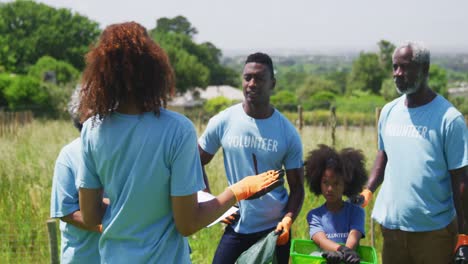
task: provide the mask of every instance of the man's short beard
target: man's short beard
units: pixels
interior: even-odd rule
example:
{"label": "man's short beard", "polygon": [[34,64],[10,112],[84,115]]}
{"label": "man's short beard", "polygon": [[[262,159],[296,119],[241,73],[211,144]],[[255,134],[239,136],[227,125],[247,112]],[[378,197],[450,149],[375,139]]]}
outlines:
{"label": "man's short beard", "polygon": [[425,82],[425,79],[422,72],[419,72],[418,76],[412,86],[407,87],[407,89],[403,91],[399,89],[397,85],[395,85],[397,93],[401,95],[403,94],[408,95],[416,93],[422,86],[423,82]]}
{"label": "man's short beard", "polygon": [[413,86],[407,87],[407,89],[402,91],[402,90],[399,89],[397,85],[396,87],[395,85],[397,93],[401,94],[400,95],[404,94],[408,95],[413,94],[419,90],[420,85],[421,81],[416,81]]}

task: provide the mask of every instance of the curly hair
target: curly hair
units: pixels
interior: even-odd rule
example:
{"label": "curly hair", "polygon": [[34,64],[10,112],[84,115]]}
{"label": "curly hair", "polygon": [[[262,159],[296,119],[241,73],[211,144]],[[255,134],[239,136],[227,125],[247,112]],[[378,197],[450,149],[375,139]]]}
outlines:
{"label": "curly hair", "polygon": [[343,177],[344,182],[344,192],[343,194],[349,197],[361,193],[363,185],[367,182],[367,172],[365,168],[365,158],[361,150],[350,148],[345,148],[338,152],[334,149],[326,145],[320,144],[317,149],[310,151],[306,159],[305,170],[305,178],[310,191],[317,195],[322,194],[321,189],[321,182],[322,176],[327,169],[332,169],[335,173],[335,175]]}
{"label": "curly hair", "polygon": [[82,82],[80,111],[82,123],[92,115],[101,120],[118,108],[119,104],[129,103],[135,103],[142,113],[151,111],[158,115],[160,107],[165,107],[169,96],[174,93],[174,75],[168,58],[163,49],[150,38],[145,28],[136,22],[128,22],[108,26],[102,33],[98,42],[86,55],[86,66],[83,73]]}
{"label": "curly hair", "polygon": [[70,100],[67,106],[70,116],[75,127],[76,127],[80,132],[82,128],[82,124],[80,121],[79,107],[80,103],[80,94],[81,86],[77,86],[73,92],[70,98]]}

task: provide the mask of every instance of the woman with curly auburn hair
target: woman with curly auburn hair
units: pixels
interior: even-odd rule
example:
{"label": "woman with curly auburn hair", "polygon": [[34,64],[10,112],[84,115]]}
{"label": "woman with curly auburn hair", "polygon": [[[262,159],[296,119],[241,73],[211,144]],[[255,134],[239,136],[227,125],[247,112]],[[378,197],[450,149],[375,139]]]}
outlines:
{"label": "woman with curly auburn hair", "polygon": [[[211,223],[237,202],[278,183],[280,174],[273,172],[250,177],[228,188],[213,200],[201,203],[197,199],[197,192],[205,188],[200,160],[198,152],[196,131],[192,123],[182,115],[163,108],[169,95],[173,90],[173,74],[166,54],[148,35],[145,28],[134,22],[110,25],[103,32],[97,45],[87,54],[82,86],[80,108],[84,122],[81,135],[82,143],[82,161],[79,171],[79,201],[84,222],[88,226],[102,225],[103,231],[99,245],[101,263],[190,263],[189,248],[186,237]],[[101,201],[104,191],[110,200],[108,207]]]}
{"label": "woman with curly auburn hair", "polygon": [[305,177],[311,192],[317,195],[323,195],[325,199],[325,204],[308,212],[307,216],[307,220],[309,227],[310,238],[324,251],[323,255],[327,260],[328,263],[359,263],[360,259],[355,250],[359,244],[359,240],[365,235],[365,214],[363,208],[357,205],[343,201],[342,196],[345,195],[351,197],[359,194],[367,180],[367,173],[365,169],[365,158],[361,151],[351,148],[346,148],[338,152],[334,149],[325,145],[319,145],[319,148],[310,152],[306,160]]}
{"label": "woman with curly auburn hair", "polygon": [[166,54],[149,36],[145,28],[134,22],[111,25],[105,29],[98,43],[86,56],[86,67],[83,73],[80,110],[83,122],[91,116],[96,116],[101,120],[114,111],[135,113],[152,112],[159,114],[160,106],[165,106],[168,96],[174,92],[174,81],[172,69]]}

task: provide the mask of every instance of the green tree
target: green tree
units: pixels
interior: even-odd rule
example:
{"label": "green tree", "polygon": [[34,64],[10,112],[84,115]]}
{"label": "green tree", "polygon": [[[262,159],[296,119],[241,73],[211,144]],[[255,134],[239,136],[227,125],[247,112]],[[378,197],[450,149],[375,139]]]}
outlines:
{"label": "green tree", "polygon": [[[150,30],[151,37],[157,42],[167,51],[179,82],[177,86],[178,91],[182,92],[197,86],[204,87],[209,84],[214,85],[220,85],[225,84],[227,85],[238,86],[239,82],[238,74],[233,70],[220,64],[220,60],[222,56],[222,52],[213,44],[209,42],[198,44],[193,41],[193,37],[198,32],[183,15],[172,19],[166,18],[162,18],[158,19],[156,28]],[[203,75],[197,76],[190,73],[182,72],[184,70],[190,70],[190,65],[176,65],[179,63],[184,63],[189,61],[176,57],[180,55],[184,57],[186,53],[192,56],[191,61],[197,65],[199,71],[202,65],[207,70],[208,76]],[[187,76],[193,77],[186,79],[181,79]]]}
{"label": "green tree", "polygon": [[290,67],[278,66],[276,77],[276,88],[282,90],[286,90],[296,92],[294,91],[298,90],[305,81],[309,75],[309,74],[295,70]]}
{"label": "green tree", "polygon": [[44,80],[45,75],[53,73],[55,76],[55,83],[60,85],[75,81],[78,79],[80,73],[70,64],[66,62],[57,60],[49,56],[44,56],[39,59],[36,64],[29,68],[28,75],[35,77],[40,80]]}
{"label": "green tree", "polygon": [[84,55],[87,51],[91,43],[96,39],[100,32],[97,23],[85,17],[78,14],[73,14],[69,9],[55,9],[44,4],[31,1],[17,1],[6,3],[0,3],[0,65],[3,65],[7,71],[19,73],[26,73],[29,66],[34,64],[40,57],[47,55],[68,62],[78,69],[84,68]]}
{"label": "green tree", "polygon": [[180,16],[180,15],[173,18],[168,18],[164,17],[160,18],[156,21],[156,29],[157,31],[166,32],[170,32],[181,33],[190,37],[191,38],[196,35],[198,32],[197,28],[192,27],[191,23],[183,16]]}
{"label": "green tree", "polygon": [[390,42],[386,40],[382,40],[377,43],[380,51],[379,53],[379,57],[383,68],[387,76],[392,76],[392,74],[393,66],[392,68],[393,63],[392,59],[393,53],[395,49],[395,45]]}
{"label": "green tree", "polygon": [[429,75],[429,79],[428,86],[436,92],[446,97],[448,96],[447,83],[448,83],[446,70],[435,64],[431,64],[430,66]]}
{"label": "green tree", "polygon": [[331,105],[333,105],[335,101],[336,95],[335,93],[328,91],[319,91],[302,101],[301,105],[302,104],[305,110],[327,109],[329,109]]}
{"label": "green tree", "polygon": [[13,81],[13,77],[10,74],[6,73],[1,73],[0,76],[0,110],[8,106],[8,102],[5,96],[5,92],[6,88],[10,86]]}
{"label": "green tree", "polygon": [[351,93],[358,90],[363,91],[369,91],[375,94],[378,94],[381,88],[382,82],[386,75],[384,71],[381,66],[379,56],[374,53],[367,53],[361,52],[358,58],[353,62],[352,69],[348,77],[347,84],[347,93]]}
{"label": "green tree", "polygon": [[188,90],[192,89],[196,87],[206,87],[209,83],[209,69],[199,62],[197,58],[186,51],[182,49],[179,49],[170,47],[166,50],[171,60],[171,63],[175,73],[176,81],[176,87],[178,92],[183,93]]}
{"label": "green tree", "polygon": [[12,76],[9,85],[3,89],[4,97],[6,100],[10,109],[15,110],[27,108],[39,108],[44,109],[48,104],[48,94],[41,84],[40,80],[30,76],[16,75],[18,76]]}
{"label": "green tree", "polygon": [[306,99],[319,92],[328,92],[336,94],[340,92],[339,90],[340,88],[336,86],[334,82],[330,81],[319,76],[311,75],[309,75],[305,80],[302,85],[298,88],[297,92],[298,98],[302,99],[300,98]]}
{"label": "green tree", "polygon": [[216,114],[225,109],[233,104],[233,101],[228,99],[228,98],[221,96],[210,99],[208,100],[207,100],[203,106],[204,111],[208,114],[212,115]]}
{"label": "green tree", "polygon": [[395,84],[393,80],[394,79],[388,78],[383,81],[380,93],[385,100],[388,101],[389,101],[399,96],[398,92],[397,92]]}
{"label": "green tree", "polygon": [[298,100],[296,94],[290,91],[286,90],[281,90],[271,96],[270,101],[275,107],[281,111],[292,111],[296,110]]}
{"label": "green tree", "polygon": [[325,77],[328,80],[333,82],[334,83],[334,87],[336,87],[340,94],[344,94],[346,91],[346,81],[348,77],[349,73],[349,71],[350,70],[346,69],[339,68],[335,70],[326,74]]}

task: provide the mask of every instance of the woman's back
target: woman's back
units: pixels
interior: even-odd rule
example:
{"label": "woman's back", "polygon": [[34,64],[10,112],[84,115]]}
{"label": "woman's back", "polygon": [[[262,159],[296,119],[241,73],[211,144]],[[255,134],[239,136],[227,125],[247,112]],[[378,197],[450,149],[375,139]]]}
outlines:
{"label": "woman's back", "polygon": [[81,184],[86,188],[103,188],[110,200],[110,205],[107,209],[103,219],[104,230],[100,243],[102,259],[111,263],[125,262],[148,263],[154,262],[179,263],[189,261],[188,242],[176,229],[174,224],[170,197],[188,195],[204,188],[201,167],[196,142],[196,134],[192,123],[181,115],[161,108],[159,117],[151,112],[135,115],[114,113],[93,125],[92,119],[86,122],[82,131],[84,159],[83,173],[86,180]]}

